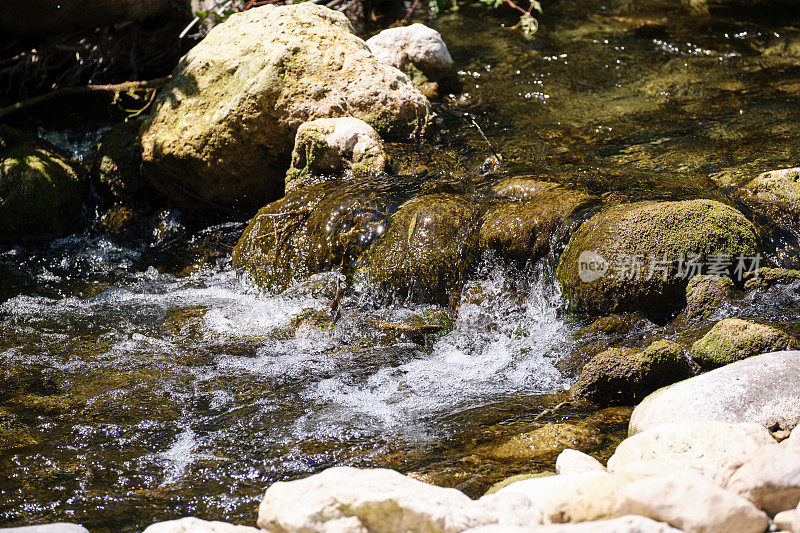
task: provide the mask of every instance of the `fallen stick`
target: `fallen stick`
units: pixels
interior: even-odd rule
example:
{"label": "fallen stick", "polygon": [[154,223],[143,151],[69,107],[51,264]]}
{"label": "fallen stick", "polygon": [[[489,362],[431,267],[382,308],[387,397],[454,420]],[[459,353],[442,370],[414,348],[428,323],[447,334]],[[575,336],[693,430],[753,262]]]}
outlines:
{"label": "fallen stick", "polygon": [[65,97],[89,94],[96,92],[112,92],[134,90],[156,89],[165,86],[172,76],[167,77],[141,81],[132,81],[115,84],[92,85],[62,88],[46,94],[21,101],[6,107],[0,108],[0,118],[4,117],[17,111],[23,109],[54,100]]}

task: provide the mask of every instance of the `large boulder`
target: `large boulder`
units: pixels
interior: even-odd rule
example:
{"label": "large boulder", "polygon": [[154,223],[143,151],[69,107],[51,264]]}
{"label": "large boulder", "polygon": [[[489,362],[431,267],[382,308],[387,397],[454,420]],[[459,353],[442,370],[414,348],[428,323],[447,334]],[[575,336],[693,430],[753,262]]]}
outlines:
{"label": "large boulder", "polygon": [[738,199],[756,212],[780,225],[796,231],[800,228],[800,167],[772,171],[763,173],[745,184],[738,190],[736,195]]}
{"label": "large boulder", "polygon": [[573,309],[599,315],[628,310],[663,316],[671,314],[684,304],[685,290],[690,277],[700,273],[691,264],[700,266],[710,256],[754,256],[760,249],[759,239],[755,227],[736,209],[716,201],[702,199],[670,202],[641,202],[610,207],[593,216],[574,233],[559,261],[557,277]]}
{"label": "large boulder", "polygon": [[757,355],[771,352],[798,348],[798,342],[794,337],[776,328],[735,318],[729,318],[716,323],[708,333],[692,345],[690,354],[693,361],[704,368],[715,368]]}
{"label": "large boulder", "polygon": [[550,250],[551,240],[561,227],[576,213],[592,204],[596,200],[584,191],[567,189],[552,183],[523,178],[516,178],[502,182],[493,188],[492,192],[499,200],[485,212],[479,230],[479,244],[481,248],[494,250],[500,256],[524,262],[538,260]]}
{"label": "large boulder", "polygon": [[759,424],[766,428],[793,429],[800,421],[800,383],[795,377],[800,374],[800,350],[765,354],[746,359],[669,386],[650,395],[635,408],[632,414],[629,429],[631,435],[662,424],[677,422],[693,423],[704,420],[717,420],[732,423],[749,422]]}
{"label": "large boulder", "polygon": [[642,516],[630,515],[613,519],[592,521],[579,523],[561,524],[553,524],[545,526],[538,526],[511,528],[504,526],[487,526],[471,529],[463,533],[680,533],[680,531],[668,525]]}
{"label": "large boulder", "polygon": [[778,446],[770,432],[757,424],[750,423],[732,424],[714,421],[663,424],[631,436],[621,442],[608,462],[609,472],[624,472],[629,464],[645,461],[664,462],[682,468],[692,468],[721,486],[725,485],[735,470],[758,448],[769,445]]}
{"label": "large boulder", "polygon": [[611,348],[593,357],[583,368],[579,377],[572,390],[574,397],[603,405],[632,405],[659,388],[691,376],[692,371],[690,363],[680,346],[669,340],[660,340],[653,343],[644,350],[623,347]]}
{"label": "large boulder", "polygon": [[366,41],[366,45],[375,56],[380,59],[404,72],[418,85],[423,86],[428,83],[442,84],[447,88],[457,86],[457,73],[451,56],[440,34],[435,30],[419,23],[410,25],[386,29]]}
{"label": "large boulder", "polygon": [[722,489],[700,475],[682,473],[646,478],[635,481],[622,488],[619,513],[645,516],[661,522],[665,522],[687,533],[726,533],[735,531],[741,533],[764,533],[769,523],[769,517],[746,499]]}
{"label": "large boulder", "polygon": [[[503,507],[495,497],[483,505],[472,500],[456,489],[437,487],[386,469],[357,469],[349,467],[335,467],[301,480],[274,483],[267,490],[259,507],[257,526],[270,531],[302,531],[306,532],[367,531],[375,533],[405,531],[453,533],[474,527],[501,522],[503,516],[486,511]],[[516,498],[512,505],[519,515],[506,518],[517,519],[521,523],[539,523],[538,511],[522,498]]]}
{"label": "large boulder", "polygon": [[236,207],[246,209],[257,208],[281,196],[295,135],[300,124],[319,118],[353,116],[367,122],[381,134],[405,137],[422,127],[428,115],[428,101],[402,72],[374,57],[361,39],[355,36],[345,15],[310,2],[287,6],[264,6],[233,15],[223,24],[216,27],[180,61],[169,84],[160,92],[155,107],[142,129],[143,172],[153,186],[181,207],[192,209]]}
{"label": "large boulder", "polygon": [[357,176],[379,173],[384,170],[387,160],[380,138],[374,128],[359,119],[351,117],[317,119],[302,124],[298,129],[292,154],[291,166],[286,176],[286,192],[307,184],[310,177],[316,175],[339,174],[346,170]]}
{"label": "large boulder", "polygon": [[402,298],[409,297],[419,301],[448,304],[451,295],[461,289],[467,269],[477,257],[477,239],[475,225],[480,211],[463,196],[447,193],[434,193],[417,197],[407,201],[392,215],[385,235],[362,256],[359,263],[368,278],[384,291]]}
{"label": "large boulder", "polygon": [[84,184],[74,168],[65,160],[24,133],[4,127],[0,132],[0,242],[11,242],[46,241],[69,233],[80,215],[83,202]]}

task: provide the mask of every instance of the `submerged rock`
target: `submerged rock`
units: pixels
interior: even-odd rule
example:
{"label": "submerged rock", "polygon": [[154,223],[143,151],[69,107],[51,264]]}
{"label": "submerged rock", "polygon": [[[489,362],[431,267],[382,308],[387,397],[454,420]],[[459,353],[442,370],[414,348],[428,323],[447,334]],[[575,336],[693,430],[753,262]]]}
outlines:
{"label": "submerged rock", "polygon": [[577,211],[592,204],[595,199],[585,192],[567,189],[551,183],[517,178],[503,182],[493,188],[493,193],[503,199],[487,210],[483,217],[479,232],[479,244],[482,249],[493,249],[499,256],[520,261],[534,261],[545,255],[549,251],[552,237],[567,221]]}
{"label": "submerged rock", "polygon": [[0,131],[0,242],[12,243],[49,240],[68,234],[76,223],[81,212],[85,186],[75,169],[65,160],[55,153],[36,142],[34,138],[26,133],[3,127]]}
{"label": "submerged rock", "polygon": [[572,390],[575,397],[603,405],[630,405],[634,404],[656,389],[691,376],[691,366],[679,344],[666,340],[661,340],[653,343],[644,350],[629,348],[611,348],[597,355],[586,364]]}
{"label": "submerged rock", "polygon": [[745,204],[756,212],[776,223],[795,231],[800,231],[800,167],[764,172],[741,187],[736,194],[737,199]]}
{"label": "submerged rock", "polygon": [[480,454],[498,460],[507,460],[531,462],[552,462],[565,450],[569,448],[585,448],[593,446],[599,446],[603,440],[603,436],[597,434],[596,428],[580,424],[563,423],[548,423],[532,431],[517,435],[497,446],[492,447],[486,454]]}
{"label": "submerged rock", "polygon": [[424,302],[447,303],[451,294],[461,289],[466,271],[477,257],[477,238],[474,226],[479,213],[474,205],[461,196],[447,193],[435,193],[414,198],[406,202],[392,215],[386,234],[361,257],[359,268],[383,290],[403,298],[408,297]]}
{"label": "submerged rock", "polygon": [[435,30],[419,23],[386,29],[366,41],[366,45],[377,58],[397,68],[409,76],[416,85],[423,86],[431,82],[442,85],[446,88],[455,88],[458,84],[457,72],[449,52],[440,34]]}
{"label": "submerged rock", "polygon": [[692,278],[686,288],[686,298],[687,304],[683,314],[684,318],[691,320],[703,320],[708,318],[731,297],[734,289],[733,282],[730,278],[712,275],[700,275]]}
{"label": "submerged rock", "polygon": [[677,422],[692,423],[704,420],[717,420],[732,423],[748,422],[759,424],[766,428],[793,429],[800,421],[800,382],[793,377],[800,374],[800,352],[794,351],[760,355],[743,360],[675,384],[651,394],[634,409],[630,423],[630,433],[634,434],[662,424]]}
{"label": "submerged rock", "polygon": [[798,342],[794,337],[776,328],[735,318],[729,318],[716,323],[706,335],[692,345],[690,354],[693,361],[702,367],[711,368],[722,366],[750,357],[770,352],[798,348]]}
{"label": "submerged rock", "polygon": [[291,166],[286,176],[286,191],[290,191],[307,184],[310,175],[321,174],[340,173],[348,169],[356,176],[380,173],[386,167],[387,159],[378,134],[372,127],[361,120],[351,117],[319,119],[304,123],[298,129],[292,156]]}
{"label": "submerged rock", "polygon": [[685,290],[690,278],[699,273],[696,268],[692,271],[691,264],[700,265],[710,254],[754,256],[761,247],[755,227],[737,210],[719,202],[702,199],[670,202],[640,202],[607,208],[583,223],[573,235],[559,261],[557,277],[573,309],[594,314],[606,314],[623,311],[638,311],[651,315],[669,315],[684,304]]}
{"label": "submerged rock", "polygon": [[130,121],[114,125],[101,135],[93,168],[93,175],[99,184],[101,190],[108,193],[116,199],[126,202],[140,200],[147,201],[151,200],[152,189],[141,173],[141,145],[138,134],[139,134],[140,121]]}
{"label": "submerged rock", "polygon": [[344,14],[308,2],[289,6],[264,6],[237,13],[215,28],[181,60],[169,84],[162,90],[142,132],[143,172],[155,188],[181,207],[196,210],[231,207],[253,210],[283,195],[285,177],[297,128],[304,122],[325,117],[354,116],[367,122],[381,134],[404,137],[421,128],[427,119],[428,102],[403,73],[373,56],[362,40],[355,36]]}

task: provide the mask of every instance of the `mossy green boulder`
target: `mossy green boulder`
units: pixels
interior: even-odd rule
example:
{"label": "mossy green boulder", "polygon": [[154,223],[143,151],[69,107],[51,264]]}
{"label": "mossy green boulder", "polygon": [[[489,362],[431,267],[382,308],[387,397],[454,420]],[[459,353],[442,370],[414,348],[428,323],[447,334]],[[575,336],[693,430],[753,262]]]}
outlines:
{"label": "mossy green boulder", "polygon": [[797,339],[781,330],[774,327],[735,318],[729,318],[719,322],[703,337],[692,345],[690,354],[693,361],[703,368],[714,368],[726,365],[753,356],[770,352],[795,349],[800,346]]}
{"label": "mossy green boulder", "polygon": [[664,202],[639,202],[606,208],[581,225],[573,235],[559,261],[557,277],[572,309],[593,314],[606,314],[625,311],[638,311],[650,316],[669,316],[685,304],[685,290],[690,277],[703,271],[690,270],[691,262],[702,266],[712,254],[722,256],[755,255],[761,248],[756,228],[737,209],[716,201],[699,199],[695,200]]}
{"label": "mossy green boulder", "polygon": [[501,199],[487,210],[483,217],[479,232],[479,245],[481,249],[493,249],[499,256],[520,261],[534,261],[549,252],[551,239],[575,212],[590,205],[595,199],[584,191],[571,190],[551,183],[522,178],[517,178],[502,182],[493,188],[492,193]]}
{"label": "mossy green boulder", "polygon": [[282,196],[296,130],[302,123],[319,118],[353,116],[367,122],[382,135],[407,137],[424,126],[430,105],[404,73],[374,57],[342,13],[308,2],[284,6],[262,6],[232,15],[224,24],[218,25],[183,58],[172,74],[172,80],[161,92],[142,131],[143,173],[154,187],[180,207],[196,211],[226,208],[256,209]]}
{"label": "mossy green boulder", "polygon": [[786,285],[800,282],[800,270],[770,267],[762,267],[754,271],[746,274],[744,288],[746,291],[759,290],[765,290],[777,285]]}
{"label": "mossy green boulder", "polygon": [[680,345],[668,340],[660,340],[653,343],[644,350],[624,347],[611,348],[592,358],[584,367],[572,390],[574,398],[590,401],[602,406],[621,405],[633,405],[655,390],[691,376],[691,366]]}
{"label": "mossy green boulder", "polygon": [[298,189],[261,209],[250,222],[232,252],[232,266],[247,271],[260,286],[281,292],[295,282],[304,280],[313,274],[337,268],[351,273],[356,259],[379,238],[384,234],[388,215],[397,207],[397,202],[392,195],[377,183],[367,182],[333,187],[324,183]]}
{"label": "mossy green boulder", "polygon": [[359,260],[359,269],[382,290],[400,298],[409,298],[422,302],[448,304],[451,295],[461,289],[467,269],[476,259],[478,254],[476,225],[480,212],[475,205],[462,196],[448,193],[433,193],[407,200],[392,216],[385,236],[373,245]]}
{"label": "mossy green boulder", "polygon": [[734,289],[734,284],[730,278],[712,275],[700,275],[692,278],[689,282],[686,289],[686,298],[687,304],[683,314],[684,318],[691,320],[703,320],[708,318],[732,296]]}
{"label": "mossy green boulder", "polygon": [[743,185],[736,193],[736,198],[761,215],[778,224],[795,231],[800,230],[800,167],[777,170],[763,173]]}
{"label": "mossy green boulder", "polygon": [[66,235],[73,229],[81,212],[85,187],[77,172],[68,162],[52,151],[37,143],[33,137],[19,131],[3,128],[0,132],[0,242],[14,243],[49,240]]}

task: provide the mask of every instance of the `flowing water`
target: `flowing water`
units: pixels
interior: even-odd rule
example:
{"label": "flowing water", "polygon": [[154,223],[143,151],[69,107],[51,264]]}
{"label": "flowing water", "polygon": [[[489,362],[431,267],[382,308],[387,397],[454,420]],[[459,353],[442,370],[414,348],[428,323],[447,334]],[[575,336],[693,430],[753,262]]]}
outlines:
{"label": "flowing water", "polygon": [[[62,520],[81,522],[94,531],[139,531],[153,521],[189,515],[253,524],[260,494],[272,481],[299,478],[333,465],[386,466],[477,495],[508,475],[552,468],[553,454],[525,460],[499,457],[491,448],[548,422],[571,426],[572,445],[604,458],[624,434],[627,410],[614,409],[596,413],[572,405],[545,412],[560,403],[581,362],[610,343],[640,344],[659,334],[690,341],[697,332],[675,332],[644,321],[622,337],[587,332],[588,319],[569,315],[552,276],[554,254],[536,265],[512,266],[487,256],[471,274],[451,327],[439,333],[410,334],[388,327],[437,310],[420,305],[385,305],[367,285],[350,288],[342,302],[341,317],[331,328],[324,319],[342,276],[337,272],[323,273],[280,294],[264,293],[229,265],[229,251],[245,226],[238,220],[198,229],[168,210],[152,215],[152,233],[132,239],[112,237],[96,225],[41,248],[15,247],[0,250],[0,526]],[[564,1],[546,4],[540,33],[532,40],[507,27],[514,22],[465,9],[428,21],[441,31],[460,70],[465,92],[435,104],[437,115],[421,145],[392,146],[398,165],[430,180],[470,182],[478,193],[501,178],[524,175],[585,186],[608,202],[645,198],[726,198],[731,186],[761,171],[797,165],[800,148],[800,29],[785,17],[736,12],[709,20],[684,14],[666,3]],[[785,286],[767,294],[755,293],[719,311],[719,316],[748,316],[799,329],[798,286]],[[784,266],[796,265],[797,235],[772,232],[769,258]],[[474,117],[505,161],[499,172],[485,177],[475,170],[491,152],[464,114]],[[74,158],[82,157],[85,132],[73,132]],[[70,137],[50,132],[51,143]]]}

